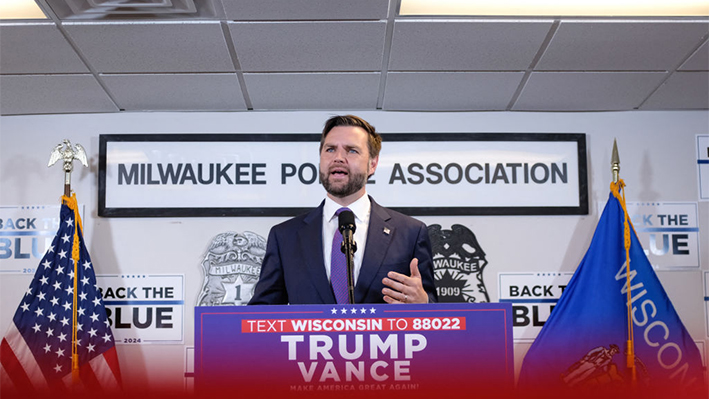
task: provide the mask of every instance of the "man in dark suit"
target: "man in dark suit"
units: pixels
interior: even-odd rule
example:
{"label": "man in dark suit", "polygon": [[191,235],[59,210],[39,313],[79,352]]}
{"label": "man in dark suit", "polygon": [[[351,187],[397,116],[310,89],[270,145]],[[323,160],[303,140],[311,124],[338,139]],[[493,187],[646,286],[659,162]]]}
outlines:
{"label": "man in dark suit", "polygon": [[431,246],[426,226],[420,221],[378,205],[366,192],[366,180],[376,172],[381,146],[381,137],[369,123],[354,115],[332,117],[325,123],[320,144],[320,180],[327,193],[326,199],[316,209],[275,226],[271,229],[258,283],[249,304],[326,304],[343,303],[333,291],[334,282],[340,275],[336,260],[331,262],[333,235],[337,229],[338,210],[346,208],[354,213],[356,226],[354,238],[358,248],[354,255],[355,303],[420,303],[435,302],[437,298],[434,283]]}

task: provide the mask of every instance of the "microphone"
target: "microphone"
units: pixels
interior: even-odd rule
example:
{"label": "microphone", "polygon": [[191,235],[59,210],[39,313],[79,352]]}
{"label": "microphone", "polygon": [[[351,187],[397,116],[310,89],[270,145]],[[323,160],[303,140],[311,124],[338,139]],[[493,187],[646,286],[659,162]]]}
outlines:
{"label": "microphone", "polygon": [[345,246],[352,245],[352,253],[356,252],[356,245],[354,242],[353,235],[356,229],[355,221],[355,217],[353,212],[349,210],[346,210],[341,212],[338,216],[339,230],[343,237],[343,241],[342,252],[347,254]]}
{"label": "microphone", "polygon": [[339,230],[343,238],[341,249],[341,251],[345,254],[346,260],[348,291],[349,304],[355,304],[354,293],[354,281],[353,272],[354,266],[353,257],[356,250],[356,244],[354,241],[353,235],[356,229],[354,213],[348,209],[339,213],[338,218]]}

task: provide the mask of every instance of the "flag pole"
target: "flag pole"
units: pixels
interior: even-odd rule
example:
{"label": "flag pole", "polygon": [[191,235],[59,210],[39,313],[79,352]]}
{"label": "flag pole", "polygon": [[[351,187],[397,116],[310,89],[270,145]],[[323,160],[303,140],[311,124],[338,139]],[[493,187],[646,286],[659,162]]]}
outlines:
{"label": "flag pole", "polygon": [[[631,275],[630,269],[629,246],[629,227],[628,216],[623,194],[623,199],[622,206],[624,210],[626,244],[625,242],[626,256],[626,279],[627,301],[627,312],[628,334],[628,339],[626,343],[626,365],[631,374],[631,388],[635,389],[637,381],[637,370],[635,366],[634,339],[632,312]],[[614,139],[611,161],[611,169],[613,177],[613,183],[614,189],[620,191],[625,184],[619,179],[620,164],[620,160],[618,152],[616,139]]]}
{"label": "flag pole", "polygon": [[79,382],[79,366],[77,330],[78,286],[78,266],[80,254],[78,234],[81,228],[80,218],[78,216],[78,205],[75,195],[72,197],[71,184],[71,174],[73,170],[73,161],[78,160],[86,167],[88,167],[87,157],[84,148],[79,144],[72,146],[68,139],[64,139],[62,143],[57,145],[51,152],[48,167],[52,167],[59,159],[63,160],[63,169],[65,173],[64,182],[64,194],[62,198],[62,203],[70,208],[75,215],[74,222],[74,233],[72,251],[72,257],[74,269],[72,320],[72,382],[75,388]]}

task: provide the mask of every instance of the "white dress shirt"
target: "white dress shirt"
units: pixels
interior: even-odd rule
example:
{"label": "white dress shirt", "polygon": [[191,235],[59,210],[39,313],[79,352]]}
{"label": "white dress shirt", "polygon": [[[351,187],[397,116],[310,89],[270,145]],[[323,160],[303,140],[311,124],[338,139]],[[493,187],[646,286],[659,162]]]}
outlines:
{"label": "white dress shirt", "polygon": [[[362,197],[351,204],[347,206],[355,215],[355,223],[356,227],[354,235],[354,240],[357,246],[353,260],[354,266],[353,271],[354,283],[356,284],[361,267],[364,253],[371,210],[371,203],[366,192]],[[323,211],[323,227],[322,231],[323,245],[323,252],[324,262],[328,279],[329,281],[331,274],[331,256],[333,236],[338,228],[338,217],[335,215],[336,211],[342,207],[330,198],[326,196]]]}

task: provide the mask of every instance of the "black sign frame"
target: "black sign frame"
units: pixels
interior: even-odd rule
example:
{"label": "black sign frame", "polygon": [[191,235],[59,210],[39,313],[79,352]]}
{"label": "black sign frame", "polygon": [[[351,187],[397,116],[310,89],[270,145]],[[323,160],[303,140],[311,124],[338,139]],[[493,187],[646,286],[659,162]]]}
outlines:
{"label": "black sign frame", "polygon": [[[106,206],[106,182],[107,148],[109,142],[280,142],[319,142],[321,134],[277,134],[108,134],[99,136],[99,165],[98,216],[103,217],[210,217],[293,216],[306,212],[313,208],[293,207],[235,207],[231,208],[217,207],[184,207],[154,208],[145,207],[127,208],[114,208]],[[422,141],[461,141],[496,141],[575,142],[577,147],[578,173],[578,206],[548,206],[492,207],[473,206],[469,207],[426,206],[422,207],[391,207],[391,209],[413,216],[520,215],[587,215],[589,210],[587,156],[586,137],[585,133],[382,133],[383,141],[387,144],[393,142]],[[386,205],[386,199],[378,199],[380,203]]]}

